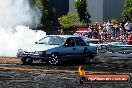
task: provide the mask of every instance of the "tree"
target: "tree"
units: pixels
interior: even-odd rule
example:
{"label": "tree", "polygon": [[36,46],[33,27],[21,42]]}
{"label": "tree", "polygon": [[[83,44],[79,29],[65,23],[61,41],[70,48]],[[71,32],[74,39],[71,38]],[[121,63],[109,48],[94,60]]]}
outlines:
{"label": "tree", "polygon": [[42,13],[43,11],[43,7],[46,6],[42,3],[46,0],[33,0],[35,4],[40,10]]}
{"label": "tree", "polygon": [[87,9],[87,4],[86,0],[74,0],[75,7],[78,13],[80,20],[80,22],[82,22],[86,24],[87,24],[88,27],[90,22],[91,23],[90,19],[91,17],[88,12]]}
{"label": "tree", "polygon": [[84,23],[80,22],[80,20],[78,14],[79,13],[76,13],[68,12],[67,15],[64,15],[59,18],[58,17],[59,23],[63,29],[64,28],[76,27],[80,26],[79,27],[83,26],[82,27],[86,26]]}
{"label": "tree", "polygon": [[42,17],[41,22],[43,25],[48,26],[52,25],[54,18],[53,20],[54,13],[55,15],[56,9],[55,8],[51,8],[49,5],[50,2],[47,0],[35,0],[35,1],[37,5],[40,9],[42,13]]}
{"label": "tree", "polygon": [[132,0],[125,0],[124,9],[122,13],[123,19],[126,23],[126,21],[131,21],[132,23]]}
{"label": "tree", "polygon": [[40,27],[41,24],[41,27],[45,27],[50,26],[53,24],[54,18],[56,11],[56,9],[49,6],[49,2],[50,4],[49,0],[29,0],[31,4],[32,5],[36,5],[40,10],[42,14],[41,21],[41,23],[36,26],[37,28]]}

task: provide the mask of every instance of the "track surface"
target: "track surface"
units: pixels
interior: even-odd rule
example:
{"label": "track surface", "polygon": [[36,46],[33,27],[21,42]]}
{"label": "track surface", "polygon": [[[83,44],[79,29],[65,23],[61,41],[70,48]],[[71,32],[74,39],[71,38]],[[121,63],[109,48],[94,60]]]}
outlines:
{"label": "track surface", "polygon": [[132,88],[132,83],[114,84],[96,84],[98,83],[90,84],[78,84],[77,81],[76,77],[78,74],[78,67],[81,65],[83,65],[84,69],[85,69],[87,74],[93,74],[97,73],[101,74],[106,73],[111,73],[128,74],[132,75],[132,61],[130,58],[129,60],[127,59],[111,57],[105,56],[103,53],[103,56],[97,57],[88,64],[74,63],[64,63],[60,65],[56,66],[50,66],[44,63],[36,63],[36,62],[31,65],[22,65],[21,61],[19,59],[15,58],[0,58],[0,88]]}

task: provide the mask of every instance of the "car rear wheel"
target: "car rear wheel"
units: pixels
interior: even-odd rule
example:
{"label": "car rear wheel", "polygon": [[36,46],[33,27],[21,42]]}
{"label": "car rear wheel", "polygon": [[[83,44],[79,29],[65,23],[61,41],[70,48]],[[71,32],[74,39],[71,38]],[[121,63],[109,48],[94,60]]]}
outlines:
{"label": "car rear wheel", "polygon": [[28,57],[27,58],[23,58],[20,60],[24,63],[22,64],[32,64],[33,60],[32,58]]}
{"label": "car rear wheel", "polygon": [[50,65],[55,65],[59,64],[60,61],[59,56],[58,54],[53,53],[50,58],[48,62]]}

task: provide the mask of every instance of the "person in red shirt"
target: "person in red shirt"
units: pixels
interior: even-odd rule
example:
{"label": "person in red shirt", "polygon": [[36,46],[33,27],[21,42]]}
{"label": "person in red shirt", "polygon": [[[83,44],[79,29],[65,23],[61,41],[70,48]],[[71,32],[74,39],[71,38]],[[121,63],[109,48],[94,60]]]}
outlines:
{"label": "person in red shirt", "polygon": [[132,45],[132,33],[129,33],[127,37],[127,41],[129,45]]}

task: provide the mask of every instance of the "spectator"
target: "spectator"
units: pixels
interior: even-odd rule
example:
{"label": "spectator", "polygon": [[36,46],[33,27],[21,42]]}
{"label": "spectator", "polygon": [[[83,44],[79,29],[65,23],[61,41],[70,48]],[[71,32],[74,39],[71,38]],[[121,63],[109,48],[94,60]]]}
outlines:
{"label": "spectator", "polygon": [[103,29],[103,25],[99,32],[100,36],[100,41],[101,43],[105,42],[105,31]]}
{"label": "spectator", "polygon": [[94,29],[92,33],[92,38],[93,38],[97,39],[98,37],[98,33],[96,29]]}
{"label": "spectator", "polygon": [[[101,43],[113,41],[128,41],[130,45],[131,43],[132,45],[132,35],[131,31],[132,31],[131,27],[132,29],[132,25],[131,24],[128,20],[127,23],[125,23],[121,20],[118,22],[114,22],[113,25],[109,19],[107,23],[103,22],[105,23],[103,25],[98,23],[99,22],[95,22],[93,25],[89,26],[89,29],[87,34],[80,33],[80,35],[84,35],[88,37],[89,38],[93,38],[100,39],[100,41]],[[61,33],[59,34],[64,34],[64,32],[60,31]],[[131,35],[129,34],[127,33],[131,33],[131,34]]]}
{"label": "spectator", "polygon": [[124,26],[127,32],[131,32],[131,27],[132,27],[129,21],[127,21],[127,24],[126,22]]}
{"label": "spectator", "polygon": [[119,23],[117,21],[113,26],[115,30],[115,37],[119,37],[120,32]]}
{"label": "spectator", "polygon": [[124,27],[124,23],[125,24],[123,20],[120,20],[119,24],[120,22],[120,27]]}
{"label": "spectator", "polygon": [[108,22],[106,24],[107,36],[107,40],[110,41],[112,34],[112,28],[113,26],[110,20],[108,20]]}
{"label": "spectator", "polygon": [[106,28],[106,22],[104,22],[103,25],[104,28]]}
{"label": "spectator", "polygon": [[64,35],[64,32],[62,28],[60,31],[60,35]]}
{"label": "spectator", "polygon": [[113,26],[110,20],[109,19],[106,25],[107,32],[107,36],[110,37],[111,37],[112,29]]}

